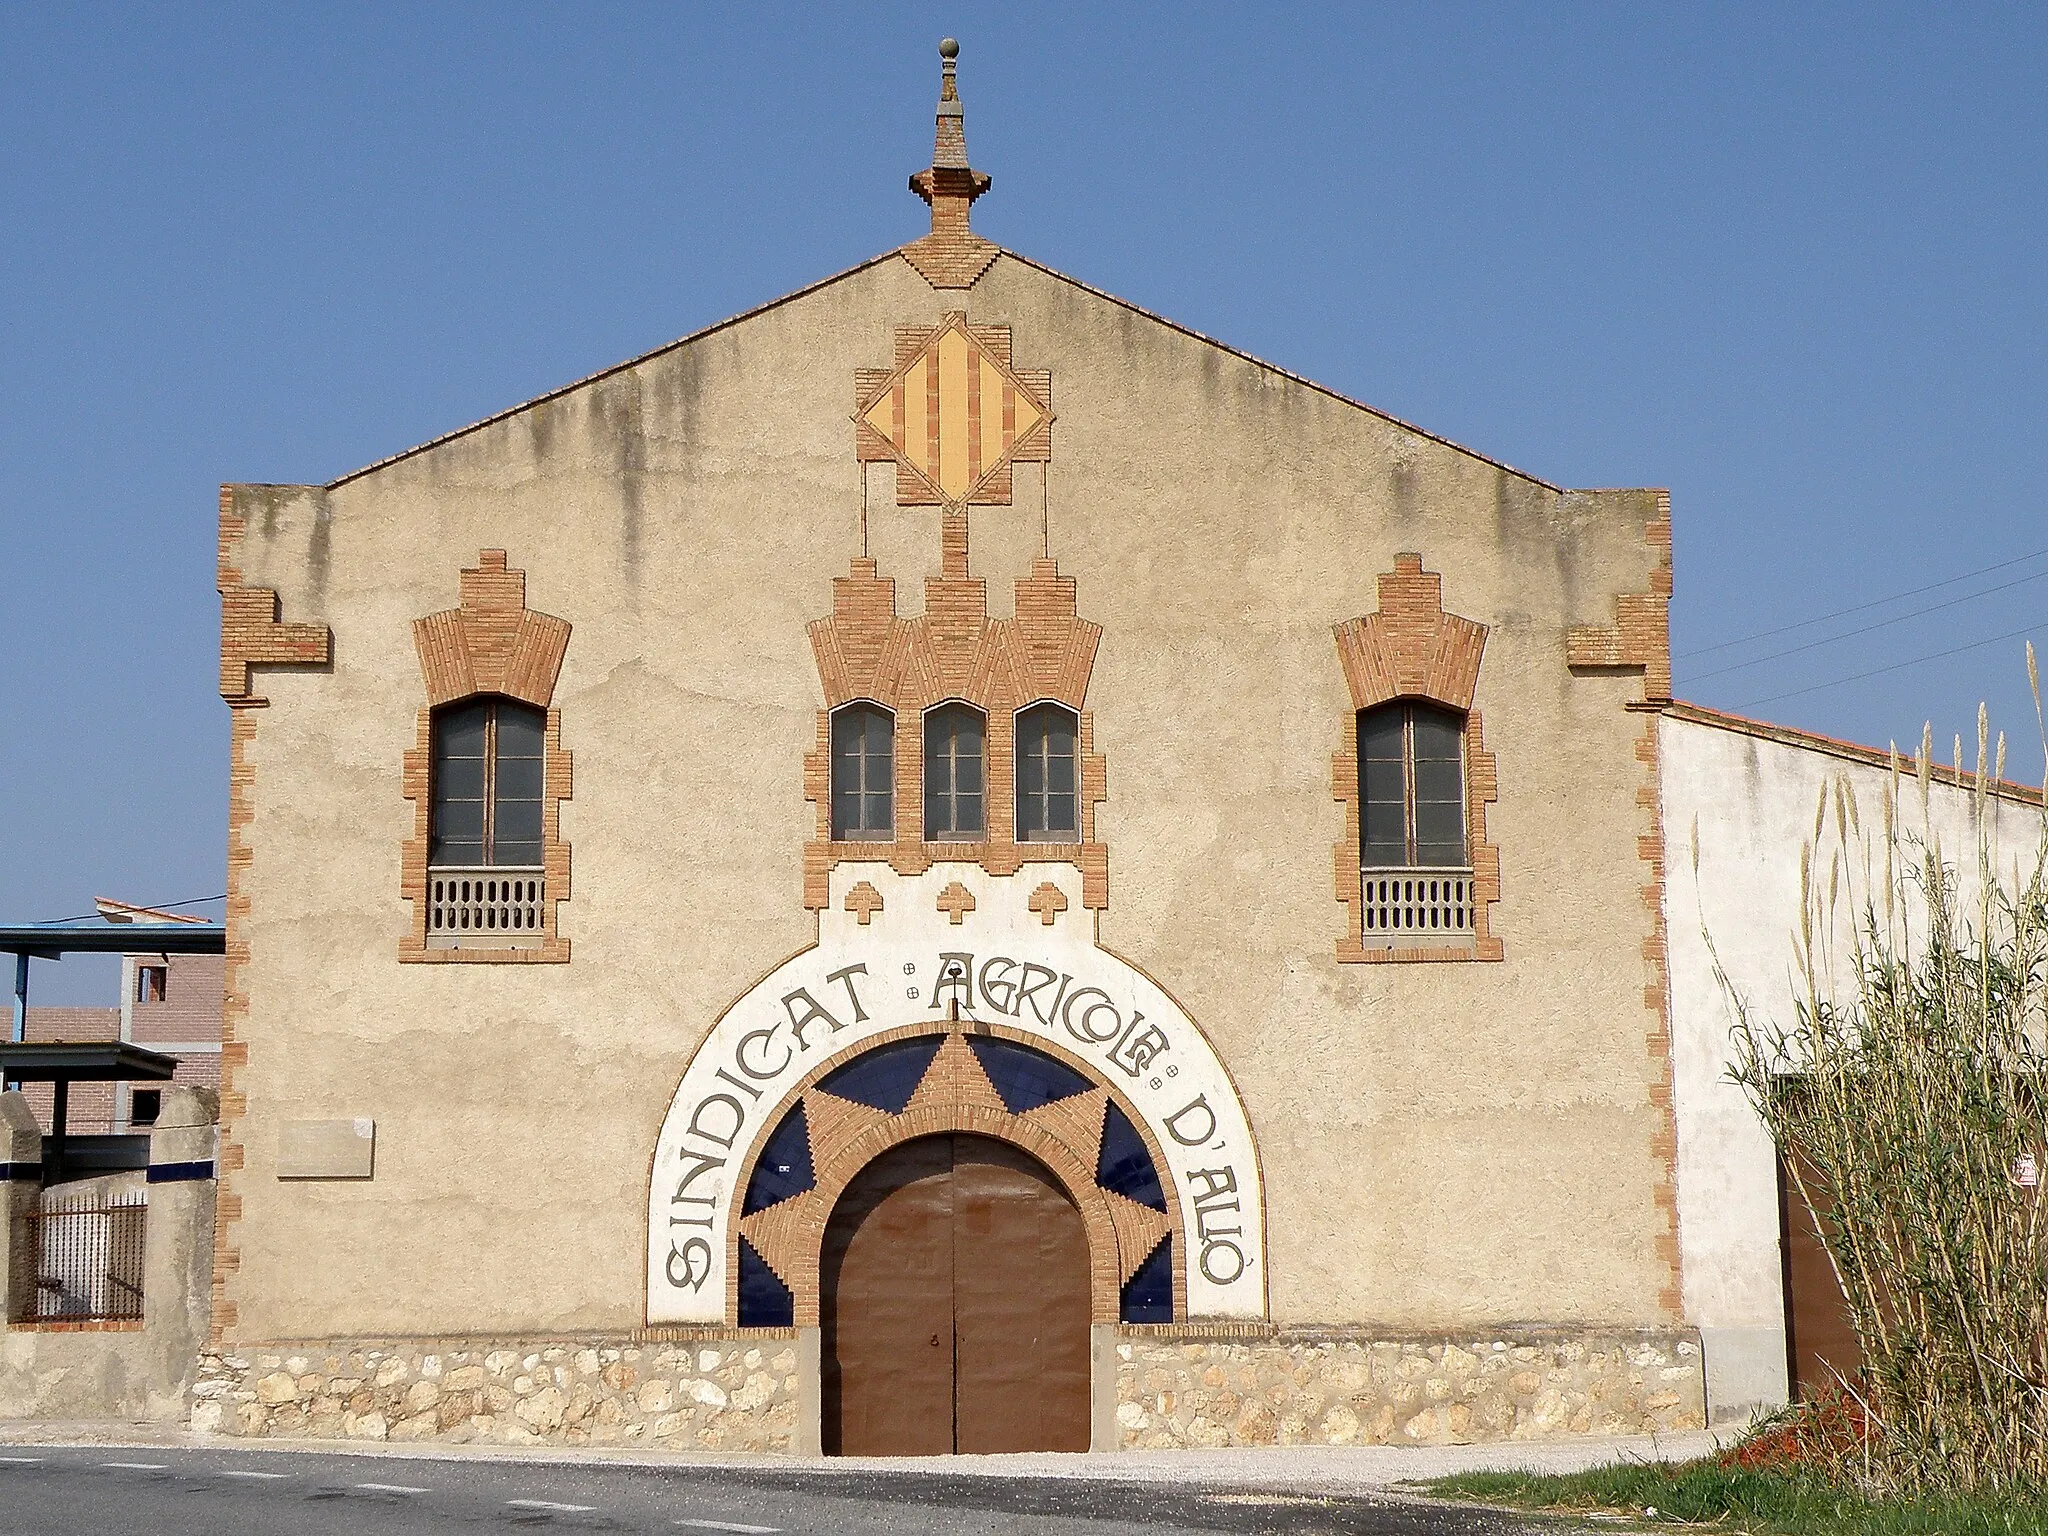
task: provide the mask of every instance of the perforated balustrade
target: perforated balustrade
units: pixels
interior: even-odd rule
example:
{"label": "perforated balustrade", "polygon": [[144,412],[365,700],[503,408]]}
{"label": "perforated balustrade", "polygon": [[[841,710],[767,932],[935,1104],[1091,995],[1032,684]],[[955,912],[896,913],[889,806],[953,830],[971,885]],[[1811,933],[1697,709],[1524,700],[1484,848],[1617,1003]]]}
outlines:
{"label": "perforated balustrade", "polygon": [[429,871],[428,942],[472,944],[537,944],[543,939],[545,882],[541,868],[482,867],[433,868]]}
{"label": "perforated balustrade", "polygon": [[1422,868],[1368,867],[1363,870],[1363,938],[1367,947],[1432,947],[1470,944],[1473,936],[1473,880],[1470,868]]}

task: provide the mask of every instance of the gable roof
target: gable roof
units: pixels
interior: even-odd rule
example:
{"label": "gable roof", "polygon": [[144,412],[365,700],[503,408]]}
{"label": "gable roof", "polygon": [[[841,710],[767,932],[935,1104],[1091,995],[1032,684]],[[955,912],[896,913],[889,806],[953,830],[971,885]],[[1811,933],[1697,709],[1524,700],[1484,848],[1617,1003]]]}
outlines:
{"label": "gable roof", "polygon": [[[1846,762],[1887,770],[1895,767],[1909,776],[1917,772],[1917,754],[1877,748],[1675,699],[1664,706],[1661,712],[1671,718],[1827,756]],[[2023,805],[2043,806],[2044,789],[2013,781],[1986,777],[1985,788],[1988,795]],[[1928,770],[1933,782],[1971,791],[1979,787],[1976,773],[1931,761]]]}
{"label": "gable roof", "polygon": [[[807,297],[903,255],[906,247],[897,247],[807,285],[484,418],[358,468],[328,482],[324,489],[332,490],[651,361],[785,305]],[[998,254],[1018,264],[1230,356],[1540,488],[1560,495],[1566,489],[1302,376],[1003,247]]]}

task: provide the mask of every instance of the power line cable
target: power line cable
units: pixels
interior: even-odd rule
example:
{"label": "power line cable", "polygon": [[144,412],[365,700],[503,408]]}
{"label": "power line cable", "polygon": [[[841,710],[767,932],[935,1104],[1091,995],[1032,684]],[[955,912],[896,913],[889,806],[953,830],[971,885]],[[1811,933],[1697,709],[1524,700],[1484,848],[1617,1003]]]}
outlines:
{"label": "power line cable", "polygon": [[1829,613],[1786,625],[1674,654],[1674,659],[1684,659],[1707,654],[1807,628],[1932,591],[2048,556],[2048,548],[1926,585],[1885,596]]}
{"label": "power line cable", "polygon": [[1839,634],[1688,676],[1686,680],[1689,684],[1705,679],[1758,666],[1848,639],[1864,635],[1913,619],[1954,607],[1983,597],[2048,578],[2048,568],[2017,579],[1899,615]]}
{"label": "power line cable", "polygon": [[2038,622],[2004,634],[1933,653],[1912,658],[1849,676],[1748,701],[1735,707],[1743,710],[1883,675],[1931,661],[1966,653],[2009,640],[2033,635],[2044,626]]}

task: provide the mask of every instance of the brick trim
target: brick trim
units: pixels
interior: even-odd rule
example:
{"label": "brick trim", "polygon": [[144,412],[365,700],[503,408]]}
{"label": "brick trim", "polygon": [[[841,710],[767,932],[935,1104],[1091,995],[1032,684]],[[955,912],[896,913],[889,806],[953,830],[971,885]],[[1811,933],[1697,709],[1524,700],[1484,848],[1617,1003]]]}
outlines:
{"label": "brick trim", "polygon": [[[804,760],[805,794],[816,810],[816,836],[805,845],[805,906],[814,912],[829,904],[829,873],[843,861],[887,861],[897,873],[914,877],[941,860],[975,862],[991,875],[1009,876],[1031,863],[1067,862],[1082,869],[1084,907],[1100,911],[1108,904],[1108,853],[1095,836],[1095,806],[1107,796],[1106,762],[1095,750],[1092,715],[1083,708],[1101,627],[1077,618],[1077,582],[1059,575],[1056,561],[1038,559],[1029,576],[1016,582],[1016,617],[991,620],[986,613],[986,582],[974,577],[927,578],[925,612],[915,619],[896,616],[894,579],[880,577],[874,559],[854,559],[850,575],[833,581],[833,613],[808,626],[827,706],[818,714],[815,747]],[[1070,844],[1015,841],[1015,716],[1022,709],[1043,701],[1059,702],[1079,715],[1079,842]],[[953,699],[973,704],[987,715],[986,837],[983,841],[927,843],[923,837],[923,714],[928,708]],[[890,843],[834,841],[831,836],[831,712],[855,701],[870,701],[894,711],[895,836]]]}
{"label": "brick trim", "polygon": [[1639,670],[1643,678],[1642,701],[1627,706],[1645,715],[1634,753],[1644,772],[1635,797],[1645,819],[1638,836],[1638,857],[1645,867],[1640,896],[1649,918],[1641,949],[1644,974],[1643,1004],[1650,1016],[1644,1042],[1654,1075],[1647,1094],[1655,1122],[1649,1145],[1654,1171],[1653,1198],[1663,1225],[1652,1247],[1665,1272],[1657,1300],[1664,1313],[1673,1320],[1683,1317],[1681,1252],[1677,1197],[1675,1075],[1671,1034],[1668,937],[1664,913],[1665,849],[1661,794],[1659,714],[1671,704],[1671,665],[1668,610],[1673,589],[1671,508],[1668,492],[1658,491],[1657,514],[1644,525],[1644,538],[1653,555],[1648,593],[1621,594],[1615,598],[1616,623],[1609,626],[1574,626],[1566,633],[1566,664],[1574,673]]}
{"label": "brick trim", "polygon": [[1651,572],[1649,592],[1619,594],[1614,600],[1616,620],[1612,625],[1576,625],[1567,630],[1565,645],[1567,666],[1574,671],[1640,671],[1643,676],[1643,695],[1645,702],[1662,703],[1671,700],[1671,661],[1669,631],[1669,605],[1673,590],[1671,514],[1668,492],[1658,491],[1659,515],[1645,525],[1645,539],[1657,558]]}
{"label": "brick trim", "polygon": [[[1185,1230],[1178,1193],[1169,1177],[1159,1180],[1169,1209],[1163,1214],[1102,1189],[1095,1181],[1106,1102],[1117,1104],[1143,1140],[1157,1170],[1168,1166],[1143,1116],[1087,1062],[1048,1040],[1007,1026],[974,1024],[973,1033],[1011,1040],[1059,1058],[1095,1086],[1089,1091],[1016,1116],[1008,1111],[968,1046],[958,1022],[929,1022],[894,1028],[822,1061],[783,1099],[735,1173],[734,1196],[742,1200],[772,1130],[798,1102],[806,1108],[815,1183],[811,1190],[729,1223],[726,1273],[737,1274],[738,1245],[743,1236],[792,1292],[796,1327],[819,1326],[819,1260],[827,1224],[842,1192],[863,1167],[893,1146],[924,1136],[958,1131],[1003,1141],[1033,1156],[1055,1176],[1082,1215],[1090,1252],[1091,1321],[1115,1324],[1119,1319],[1122,1286],[1164,1238],[1174,1240],[1173,1305],[1176,1317],[1186,1317]],[[902,1113],[895,1116],[815,1090],[816,1082],[849,1060],[897,1040],[943,1035],[940,1050]],[[728,1294],[727,1326],[737,1326],[737,1291]]]}
{"label": "brick trim", "polygon": [[1657,713],[1645,711],[1634,755],[1645,769],[1645,781],[1637,790],[1637,801],[1646,814],[1647,827],[1638,837],[1638,857],[1646,867],[1640,897],[1649,915],[1649,930],[1640,947],[1645,973],[1643,1000],[1650,1017],[1644,1044],[1655,1074],[1648,1093],[1657,1124],[1650,1141],[1655,1172],[1653,1198],[1664,1225],[1653,1241],[1653,1251],[1666,1269],[1658,1300],[1667,1318],[1683,1318],[1681,1249],[1677,1187],[1677,1136],[1669,977],[1668,935],[1664,909],[1666,852],[1661,808],[1660,721]]}
{"label": "brick trim", "polygon": [[[401,894],[411,905],[410,927],[399,943],[399,960],[410,963],[507,964],[564,963],[570,958],[570,942],[558,932],[558,908],[571,894],[570,846],[560,836],[560,804],[573,795],[573,757],[562,745],[560,710],[551,703],[571,631],[569,622],[525,606],[526,573],[508,568],[505,550],[481,550],[477,566],[460,571],[460,605],[414,621],[414,638],[428,703],[417,715],[415,746],[404,754],[401,774],[402,796],[413,803],[413,834],[401,851]],[[539,946],[527,948],[429,948],[427,938],[431,792],[432,715],[436,707],[478,694],[501,694],[547,711],[543,801],[543,924]]]}
{"label": "brick trim", "polygon": [[[1489,628],[1443,610],[1440,574],[1425,571],[1420,554],[1397,554],[1393,571],[1378,576],[1378,610],[1337,624],[1332,632],[1354,712],[1346,732],[1352,746],[1332,756],[1332,795],[1343,807],[1343,831],[1333,847],[1335,895],[1347,911],[1347,930],[1337,941],[1336,958],[1347,963],[1435,963],[1503,960],[1505,944],[1492,931],[1492,907],[1500,898],[1499,848],[1486,838],[1486,806],[1498,800],[1497,760],[1484,746],[1482,716],[1471,708]],[[1402,698],[1430,700],[1465,713],[1466,819],[1473,874],[1473,943],[1471,948],[1368,948],[1364,941],[1364,900],[1360,862],[1361,822],[1355,730],[1356,712]]]}
{"label": "brick trim", "polygon": [[332,663],[332,637],[327,625],[282,622],[278,593],[246,584],[238,558],[250,522],[246,503],[274,493],[271,487],[223,485],[218,496],[217,590],[223,603],[219,688],[230,709],[226,904],[219,1064],[218,1183],[214,1230],[209,1336],[216,1345],[235,1325],[238,1308],[229,1291],[241,1257],[234,1230],[242,1215],[240,1177],[246,1158],[239,1128],[248,1108],[241,1075],[247,1063],[247,969],[250,963],[248,874],[255,855],[248,830],[255,816],[253,747],[259,710],[269,702],[253,688],[255,666],[323,666]]}
{"label": "brick trim", "polygon": [[963,225],[957,229],[935,227],[932,232],[900,248],[899,253],[934,290],[970,289],[1001,252],[1001,247],[973,233]]}
{"label": "brick trim", "polygon": [[231,708],[262,707],[269,701],[253,690],[251,668],[256,665],[325,665],[331,661],[331,631],[323,624],[281,622],[281,603],[275,590],[246,585],[237,558],[248,520],[241,503],[244,495],[270,488],[222,486],[218,502],[217,588],[222,606],[219,692]]}
{"label": "brick trim", "polygon": [[254,817],[254,767],[250,757],[259,717],[252,709],[234,708],[230,715],[227,874],[219,1079],[217,1177],[209,1337],[214,1348],[233,1332],[239,1308],[230,1293],[232,1279],[239,1272],[240,1250],[233,1231],[242,1214],[241,1175],[245,1165],[245,1148],[239,1132],[248,1107],[241,1075],[248,1062],[247,1026],[249,1011],[246,971],[250,963],[248,873],[255,857],[247,830]]}

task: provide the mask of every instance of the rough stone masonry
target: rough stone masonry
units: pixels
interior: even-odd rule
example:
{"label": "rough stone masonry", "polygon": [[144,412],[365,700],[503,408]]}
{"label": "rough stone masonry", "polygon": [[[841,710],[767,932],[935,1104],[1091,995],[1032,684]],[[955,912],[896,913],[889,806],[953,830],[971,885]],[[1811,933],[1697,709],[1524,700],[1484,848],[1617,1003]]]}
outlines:
{"label": "rough stone masonry", "polygon": [[1703,1360],[1697,1341],[1682,1334],[1624,1334],[1527,1341],[1498,1338],[1426,1341],[1311,1336],[1304,1331],[1270,1339],[1206,1341],[1136,1338],[1118,1344],[1118,1427],[1121,1446],[1136,1449],[1275,1444],[1447,1444],[1592,1433],[1614,1435],[1701,1428],[1705,1423]]}
{"label": "rough stone masonry", "polygon": [[796,1345],[788,1340],[692,1342],[665,1344],[554,1344],[506,1348],[365,1343],[345,1348],[316,1345],[204,1356],[193,1394],[192,1429],[229,1435],[503,1444],[656,1445],[682,1449],[789,1450],[798,1421]]}

